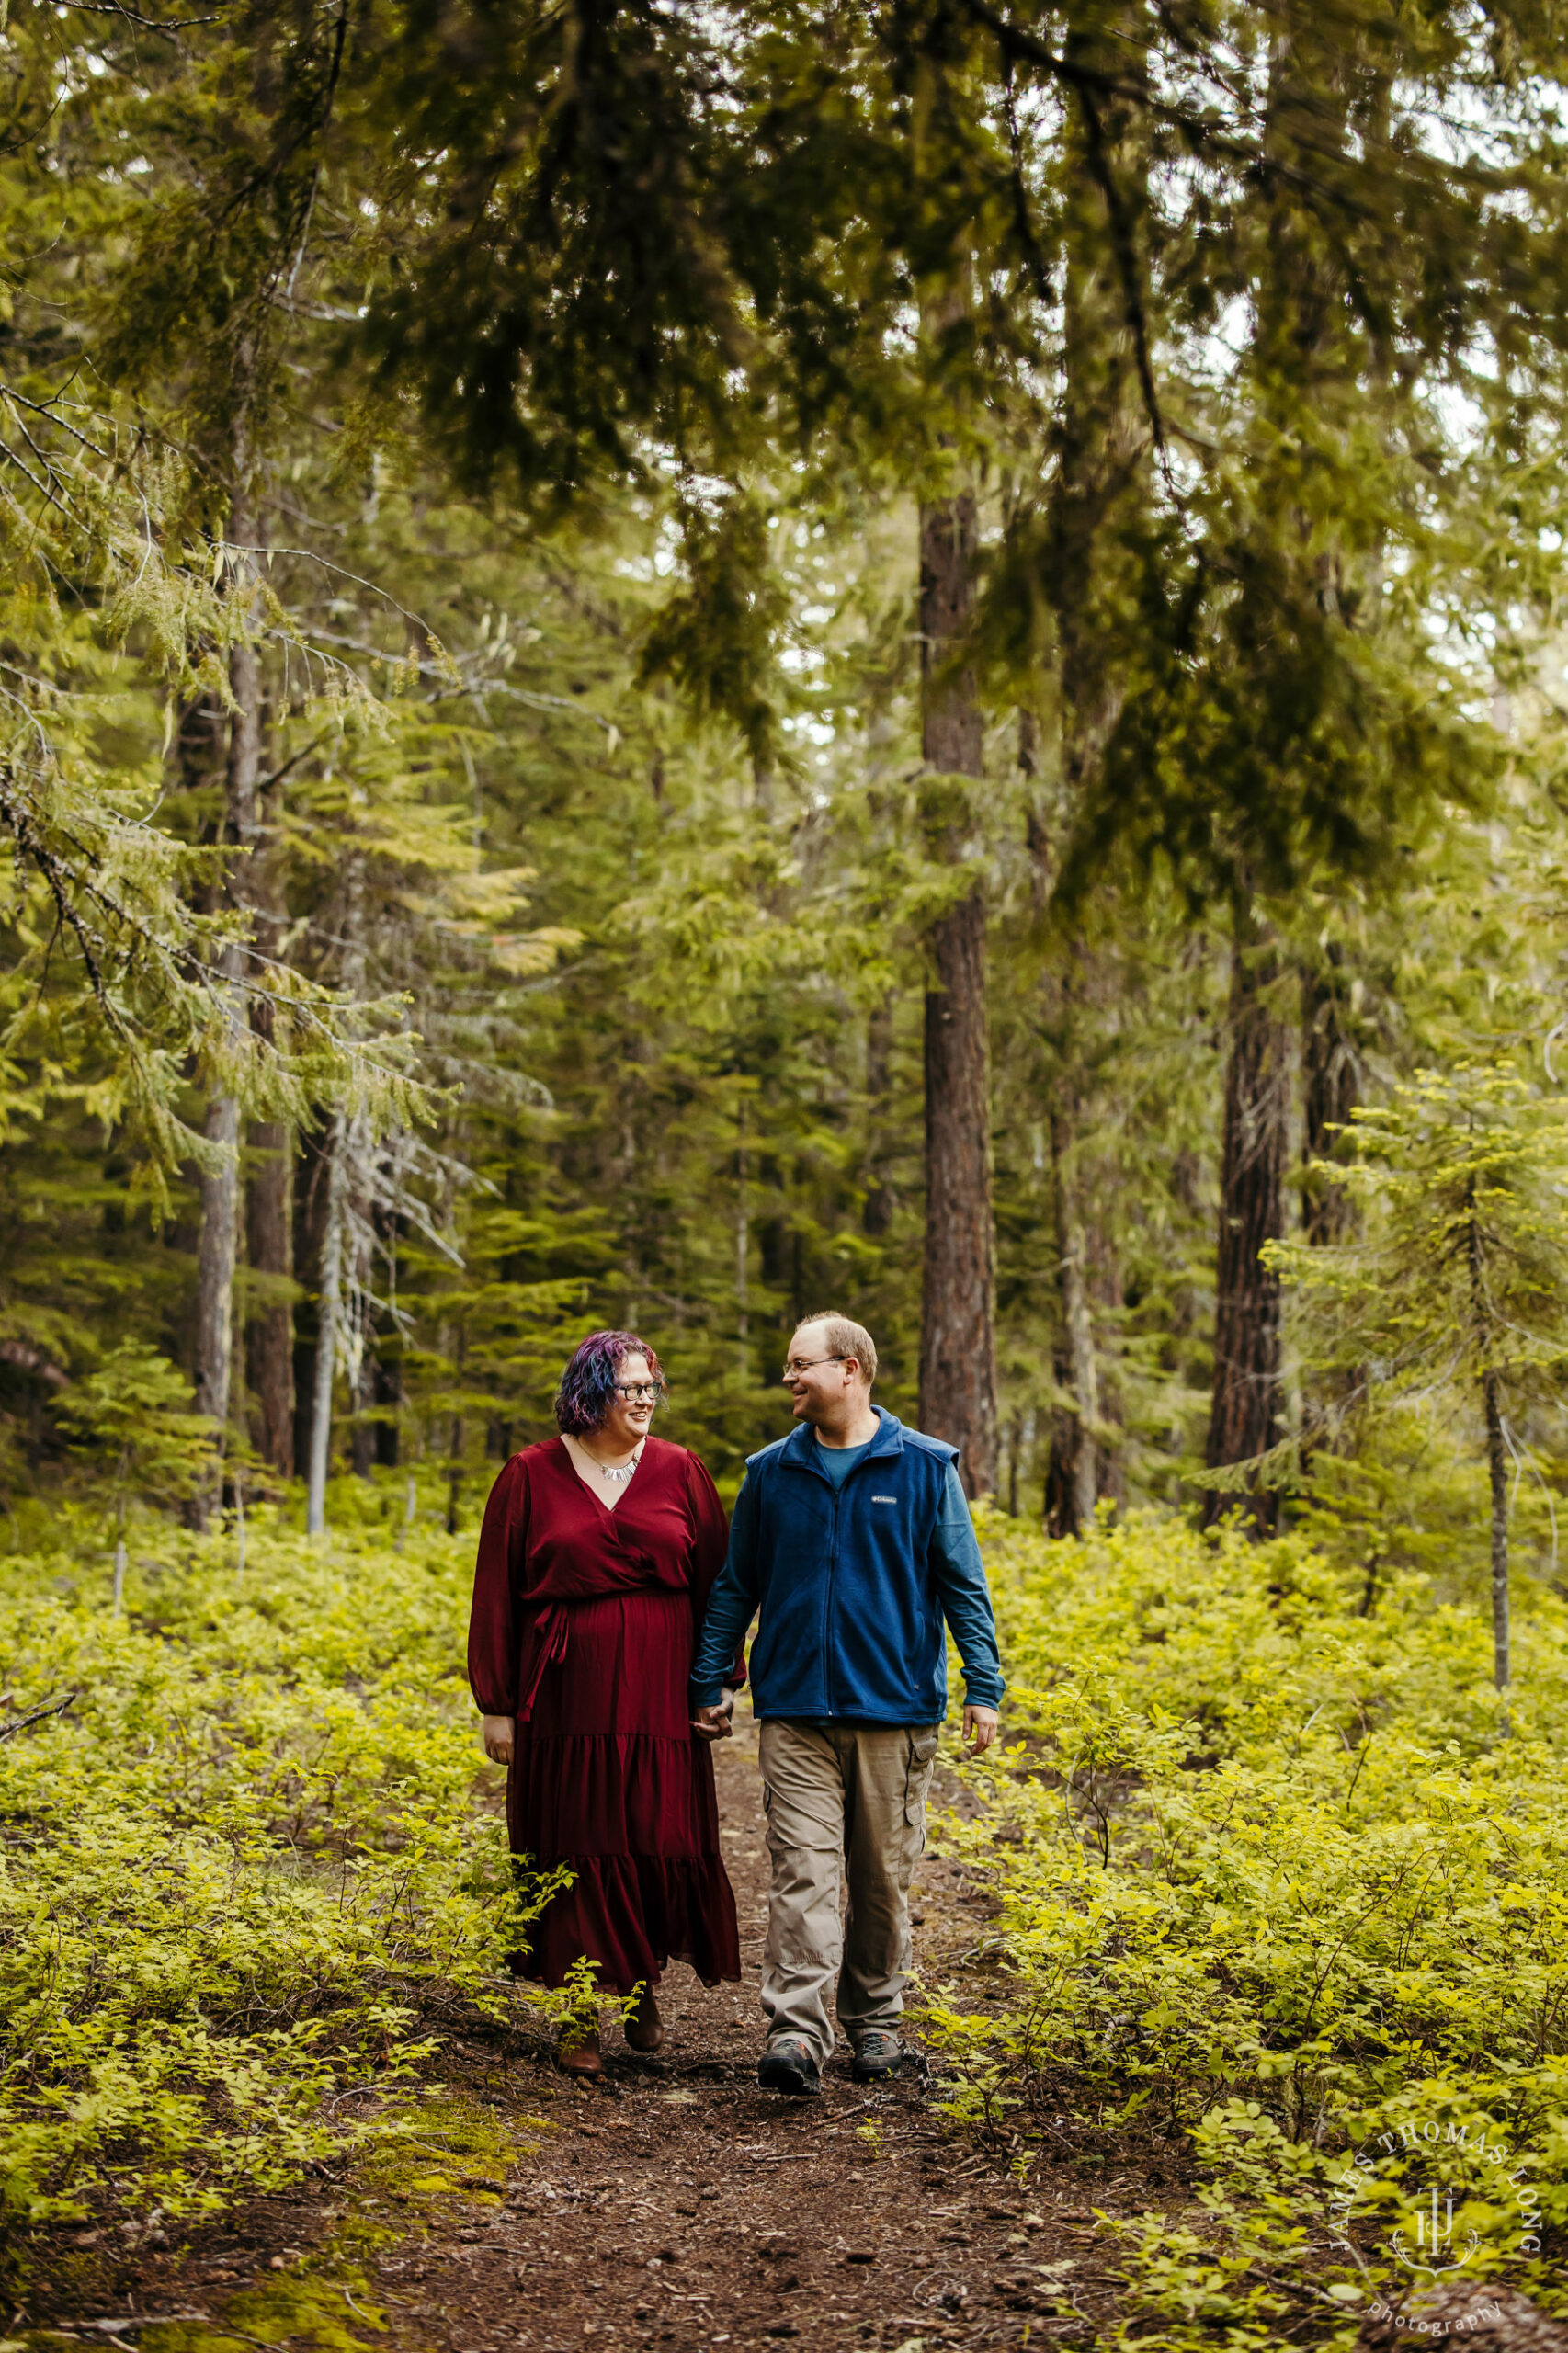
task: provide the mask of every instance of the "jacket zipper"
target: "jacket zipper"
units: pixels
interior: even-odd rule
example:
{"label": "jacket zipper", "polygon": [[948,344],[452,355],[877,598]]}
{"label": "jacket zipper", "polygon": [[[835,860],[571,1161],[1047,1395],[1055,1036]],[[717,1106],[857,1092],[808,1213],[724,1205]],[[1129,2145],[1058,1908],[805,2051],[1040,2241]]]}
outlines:
{"label": "jacket zipper", "polygon": [[837,1569],[839,1536],[838,1517],[842,1485],[830,1483],[832,1490],[832,1528],[824,1632],[824,1688],[827,1699],[827,1713],[830,1718],[836,1718],[835,1686],[834,1672],[834,1601]]}
{"label": "jacket zipper", "polygon": [[[876,1441],[874,1438],[868,1449],[868,1455],[853,1465],[845,1480],[837,1483],[826,1479],[826,1473],[818,1469],[812,1474],[824,1478],[830,1486],[832,1517],[830,1557],[824,1632],[824,1692],[827,1701],[827,1716],[833,1720],[837,1716],[833,1665],[833,1608],[839,1550],[839,1506],[849,1478],[861,1469]],[[879,1421],[879,1438],[882,1427]]]}
{"label": "jacket zipper", "polygon": [[[836,1696],[833,1672],[833,1608],[839,1552],[839,1510],[850,1479],[862,1470],[877,1440],[873,1438],[860,1461],[851,1466],[844,1479],[836,1483],[829,1482],[832,1492],[832,1540],[827,1594],[827,1616],[824,1636],[825,1687],[828,1701],[828,1716],[834,1719],[837,1717]],[[878,1438],[882,1427],[879,1422]]]}

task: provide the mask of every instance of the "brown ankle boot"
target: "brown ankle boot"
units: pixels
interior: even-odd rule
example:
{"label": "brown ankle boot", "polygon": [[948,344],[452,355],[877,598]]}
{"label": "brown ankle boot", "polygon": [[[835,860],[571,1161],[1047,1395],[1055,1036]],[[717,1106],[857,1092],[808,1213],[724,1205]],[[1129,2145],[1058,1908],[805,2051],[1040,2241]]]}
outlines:
{"label": "brown ankle boot", "polygon": [[558,2064],[563,2073],[583,2079],[596,2079],[604,2075],[597,2028],[587,2029],[570,2022],[558,2041],[556,2056]]}
{"label": "brown ankle boot", "polygon": [[636,2006],[625,2020],[624,2032],[627,2043],[632,2050],[644,2054],[653,2053],[661,2048],[665,2039],[665,2029],[656,2001],[651,1987],[644,1986],[639,1995]]}

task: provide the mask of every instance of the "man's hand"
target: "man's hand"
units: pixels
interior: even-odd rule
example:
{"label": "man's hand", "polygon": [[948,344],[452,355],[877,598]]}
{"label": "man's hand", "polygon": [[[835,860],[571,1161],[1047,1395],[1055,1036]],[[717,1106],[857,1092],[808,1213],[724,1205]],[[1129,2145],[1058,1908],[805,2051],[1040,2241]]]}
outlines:
{"label": "man's hand", "polygon": [[512,1716],[486,1714],[482,1719],[482,1740],[485,1754],[491,1760],[500,1764],[510,1765],[514,1756],[515,1726]]}
{"label": "man's hand", "polygon": [[692,1727],[700,1738],[711,1743],[732,1736],[734,1692],[725,1687],[721,1703],[715,1707],[699,1707],[692,1719]]}
{"label": "man's hand", "polygon": [[999,1724],[999,1715],[996,1710],[982,1706],[966,1705],[963,1711],[962,1724],[962,1736],[964,1744],[977,1754],[986,1749],[995,1738]]}

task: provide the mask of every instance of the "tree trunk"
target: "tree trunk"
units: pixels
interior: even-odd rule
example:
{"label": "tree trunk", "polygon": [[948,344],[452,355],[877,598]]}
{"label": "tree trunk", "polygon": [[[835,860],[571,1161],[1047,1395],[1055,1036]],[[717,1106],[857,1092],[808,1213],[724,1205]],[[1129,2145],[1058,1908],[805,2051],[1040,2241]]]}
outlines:
{"label": "tree trunk", "polygon": [[379,1324],[368,1317],[361,1347],[357,1389],[357,1408],[367,1418],[356,1424],[353,1438],[353,1466],[357,1475],[369,1478],[373,1468],[396,1469],[400,1461],[400,1435],[397,1414],[403,1404],[402,1362],[403,1335],[392,1305],[396,1296],[396,1259],[401,1230],[397,1211],[383,1203],[373,1205],[369,1221],[377,1246],[388,1267],[388,1313]]}
{"label": "tree trunk", "polygon": [[[1273,938],[1240,903],[1234,917],[1218,1249],[1213,1385],[1206,1461],[1214,1470],[1259,1456],[1277,1442],[1281,1360],[1278,1276],[1259,1261],[1264,1244],[1283,1236],[1283,1185],[1289,1119],[1288,1036],[1273,1007],[1278,966]],[[1278,1495],[1256,1486],[1245,1504],[1254,1534],[1271,1533],[1278,1521]],[[1209,1489],[1205,1498],[1204,1524],[1211,1524],[1237,1506],[1235,1495]]]}
{"label": "tree trunk", "polygon": [[1099,1418],[1098,1381],[1088,1282],[1087,1241],[1071,1156],[1070,1121],[1062,1112],[1053,1112],[1050,1126],[1054,1182],[1061,1320],[1056,1378],[1072,1401],[1068,1410],[1058,1409],[1053,1427],[1051,1469],[1049,1474],[1047,1513],[1049,1531],[1054,1536],[1080,1535],[1092,1524],[1097,1497],[1096,1438]]}
{"label": "tree trunk", "polygon": [[355,1476],[369,1481],[376,1461],[376,1425],[371,1417],[375,1402],[375,1361],[371,1336],[367,1334],[353,1388],[354,1420],[349,1436],[350,1465]]}
{"label": "tree trunk", "polygon": [[[230,1318],[222,1311],[222,1240],[209,1217],[210,1186],[206,1172],[199,1172],[197,1182],[201,1214],[198,1236],[198,1297],[194,1329],[192,1373],[198,1411],[211,1415],[218,1404],[226,1415],[229,1373],[225,1358],[230,1344]],[[182,790],[206,798],[214,791],[219,778],[226,775],[227,717],[217,696],[204,693],[182,710],[175,750]],[[208,1105],[203,1122],[204,1135],[220,1149],[234,1147],[238,1126],[226,1134],[222,1106],[215,1097]],[[191,1526],[203,1529],[213,1499],[204,1485],[190,1499],[187,1513]],[[204,839],[222,838],[224,819],[221,813],[210,832],[204,817],[200,832]],[[222,1186],[210,1188],[211,1206],[221,1217],[226,1197]],[[205,911],[212,912],[219,902],[216,892],[201,893]]]}
{"label": "tree trunk", "polygon": [[1331,947],[1327,969],[1308,969],[1302,978],[1303,1237],[1313,1246],[1333,1246],[1347,1239],[1353,1222],[1353,1203],[1344,1186],[1313,1172],[1313,1164],[1331,1163],[1345,1157],[1344,1131],[1350,1127],[1361,1090],[1360,1063],[1345,1021],[1338,949]]}
{"label": "tree trunk", "polygon": [[[446,1526],[448,1534],[454,1535],[458,1532],[463,1476],[463,1462],[466,1448],[466,1423],[460,1409],[455,1409],[451,1416]],[[457,1384],[460,1388],[466,1365],[467,1331],[460,1327],[457,1335],[453,1358]]]}
{"label": "tree trunk", "polygon": [[282,1479],[294,1475],[293,1310],[290,1296],[280,1286],[292,1280],[290,1133],[283,1122],[256,1122],[251,1129],[252,1164],[248,1188],[247,1247],[251,1273],[261,1279],[247,1334],[247,1381],[253,1407],[255,1446],[262,1461]]}
{"label": "tree trunk", "polygon": [[[233,1292],[239,1227],[239,1106],[221,1091],[210,1098],[204,1124],[205,1140],[222,1155],[199,1178],[201,1227],[198,1256],[196,1409],[217,1424],[221,1441],[229,1417],[232,1376]],[[256,647],[244,637],[231,648],[229,670],[233,706],[230,722],[223,839],[239,852],[229,870],[225,892],[231,904],[243,909],[250,904],[250,867],[258,839],[256,787],[259,779],[260,676]],[[249,496],[250,460],[243,427],[237,427],[233,449],[233,485],[229,521],[229,540],[247,545],[255,535]],[[245,1018],[240,989],[244,971],[243,949],[233,944],[221,949],[214,962],[218,988],[228,1001],[228,1018],[238,1024]],[[233,570],[230,596],[247,599],[254,573],[253,559],[240,558]],[[198,1497],[193,1518],[201,1526],[212,1499]]]}
{"label": "tree trunk", "polygon": [[375,1455],[378,1465],[384,1469],[395,1469],[400,1463],[400,1432],[396,1415],[403,1403],[400,1358],[389,1362],[379,1349],[373,1359],[375,1402],[382,1410],[375,1427]]}
{"label": "tree trunk", "polygon": [[[1057,638],[1061,776],[1059,825],[1070,832],[1095,794],[1122,703],[1116,640],[1136,592],[1127,550],[1146,502],[1150,433],[1129,332],[1128,273],[1093,158],[1096,151],[1114,178],[1135,247],[1146,207],[1147,119],[1131,81],[1141,51],[1135,9],[1071,3],[1065,17],[1064,51],[1075,68],[1118,85],[1096,95],[1093,127],[1082,108],[1070,111],[1062,228],[1062,374],[1051,483],[1047,583]],[[1086,1027],[1114,995],[1118,984],[1104,951],[1076,938],[1064,950],[1069,961],[1046,983],[1045,1029],[1055,1037],[1058,1067],[1051,1114],[1059,1279],[1056,1377],[1073,1403],[1053,1416],[1047,1524],[1054,1534],[1080,1533],[1091,1524],[1096,1500],[1120,1484],[1114,1448],[1104,1440],[1104,1416],[1119,1392],[1099,1380],[1096,1322],[1089,1240],[1095,1188],[1116,1183],[1112,1166],[1087,1165],[1080,1142],[1094,1122]],[[1051,831],[1037,806],[1030,811],[1029,847],[1035,878],[1048,876]],[[1032,775],[1036,763],[1033,730],[1020,726],[1018,765]]]}
{"label": "tree trunk", "polygon": [[[233,1282],[237,1254],[239,1110],[233,1097],[221,1094],[210,1097],[203,1123],[204,1139],[221,1156],[216,1165],[203,1170],[199,1180],[200,1224],[198,1252],[198,1291],[196,1323],[196,1411],[212,1419],[221,1435],[227,1424],[232,1378]],[[201,1525],[213,1499],[206,1496],[197,1524]],[[225,950],[222,965],[232,961]]]}
{"label": "tree trunk", "polygon": [[[293,1350],[292,1137],[285,1122],[266,1120],[252,1124],[247,1200],[247,1256],[256,1290],[246,1334],[247,1382],[253,1407],[253,1441],[263,1462],[282,1478],[292,1478],[295,1470]],[[264,848],[253,863],[257,949],[270,960],[279,957],[286,915],[276,853]],[[275,1036],[275,1011],[269,997],[261,994],[251,1005],[252,1032],[270,1044]],[[275,808],[265,814],[264,835],[275,833]]]}
{"label": "tree trunk", "polygon": [[307,1501],[307,1535],[317,1536],[324,1530],[324,1497],[330,1454],[333,1397],[338,1338],[343,1227],[341,1210],[341,1167],[344,1122],[340,1115],[333,1123],[325,1149],[325,1211],[314,1358]]}
{"label": "tree trunk", "polygon": [[309,1128],[301,1131],[291,1170],[292,1227],[296,1279],[301,1290],[295,1313],[292,1362],[294,1413],[293,1457],[297,1474],[308,1472],[312,1449],[319,1299],[327,1218],[331,1129]]}
{"label": "tree trunk", "polygon": [[1096,1500],[1124,1508],[1127,1499],[1126,1466],[1119,1437],[1122,1421],[1122,1390],[1119,1373],[1119,1334],[1124,1298],[1121,1265],[1114,1236],[1104,1218],[1105,1196],[1114,1186],[1114,1171],[1108,1168],[1108,1182],[1100,1199],[1100,1214],[1086,1236],[1091,1314],[1096,1318],[1096,1391],[1098,1427],[1095,1450]]}
{"label": "tree trunk", "polygon": [[[1493,1366],[1482,1375],[1483,1400],[1487,1443],[1491,1514],[1491,1566],[1495,1688],[1504,1695],[1503,1729],[1508,1729],[1507,1692],[1510,1680],[1510,1623],[1507,1521],[1507,1453],[1503,1419],[1500,1375]],[[1477,1327],[1485,1331],[1487,1319],[1481,1226],[1477,1210],[1475,1180],[1472,1176],[1467,1188],[1468,1249],[1470,1282],[1477,1313]]]}
{"label": "tree trunk", "polygon": [[[366,1198],[369,1138],[364,1119],[339,1111],[331,1123],[326,1144],[324,1217],[312,1385],[307,1530],[318,1534],[324,1526],[324,1488],[330,1452],[335,1376],[341,1363],[352,1373],[352,1401],[360,1399],[360,1373],[369,1337],[366,1325],[370,1275],[358,1256],[369,1229],[370,1203]],[[365,911],[365,858],[362,849],[352,844],[344,856],[342,904],[336,929],[342,945],[339,979],[343,996],[352,1005],[364,999],[366,974]],[[351,1438],[351,1461],[369,1474],[368,1454]]]}
{"label": "tree trunk", "polygon": [[1483,1400],[1486,1427],[1491,1506],[1491,1560],[1495,1688],[1506,1695],[1510,1682],[1510,1620],[1509,1615],[1507,1460],[1501,1409],[1499,1378],[1494,1370],[1488,1370],[1483,1380]]}
{"label": "tree trunk", "polygon": [[[1355,1202],[1346,1187],[1323,1171],[1347,1157],[1346,1133],[1361,1092],[1361,1064],[1346,1024],[1341,950],[1331,942],[1324,961],[1305,965],[1301,978],[1302,1236],[1312,1247],[1334,1248],[1349,1241],[1356,1223]],[[1332,1450],[1337,1442],[1334,1414],[1321,1389],[1307,1386],[1301,1409],[1302,1474],[1309,1474],[1313,1453],[1320,1448]],[[1366,1368],[1346,1368],[1336,1381],[1341,1400],[1356,1397],[1365,1388]],[[1369,1572],[1368,1596],[1362,1614],[1369,1613],[1376,1575],[1375,1565]]]}
{"label": "tree trunk", "polygon": [[1141,585],[1128,543],[1148,506],[1148,464],[1152,433],[1131,348],[1126,263],[1089,151],[1096,142],[1119,191],[1127,229],[1137,243],[1147,203],[1147,116],[1131,84],[1141,49],[1136,10],[1073,2],[1065,41],[1067,57],[1085,74],[1117,77],[1120,92],[1095,99],[1098,128],[1094,139],[1074,113],[1067,132],[1072,170],[1064,204],[1062,377],[1050,511],[1049,589],[1058,642],[1062,781],[1068,823],[1074,823],[1094,788],[1124,699],[1116,646]]}
{"label": "tree trunk", "polygon": [[[978,882],[930,926],[926,943],[932,972],[924,1006],[926,1216],[918,1412],[921,1428],[959,1447],[965,1489],[972,1497],[994,1488],[997,1457],[997,1393],[984,901]],[[935,778],[926,797],[926,823],[935,853],[956,866],[972,835],[973,813],[961,779],[983,777],[983,723],[972,672],[948,668],[951,652],[969,626],[976,558],[976,508],[966,494],[923,508],[920,517],[923,755]]]}

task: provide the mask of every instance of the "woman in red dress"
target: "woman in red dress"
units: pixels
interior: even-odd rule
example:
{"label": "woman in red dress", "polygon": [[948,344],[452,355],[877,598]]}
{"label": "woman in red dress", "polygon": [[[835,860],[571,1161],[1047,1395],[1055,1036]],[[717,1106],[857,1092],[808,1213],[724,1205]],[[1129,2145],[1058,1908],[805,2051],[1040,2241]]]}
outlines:
{"label": "woman in red dress", "polygon": [[[599,1332],[584,1340],[567,1367],[554,1404],[560,1437],[525,1449],[503,1468],[488,1501],[479,1546],[469,1644],[469,1673],[490,1756],[508,1765],[508,1843],[540,1870],[567,1865],[574,1879],[534,1922],[523,1973],[559,1987],[583,1956],[597,1965],[597,1982],[621,1995],[641,1994],[625,2032],[634,2050],[655,2051],[665,2039],[653,1990],[670,1958],[687,1960],[706,1984],[740,1978],[734,1896],[721,1859],[711,1751],[690,1720],[687,1682],[698,1630],[727,1547],[726,1518],[708,1472],[695,1454],[649,1434],[665,1386],[656,1356],[633,1333]],[[597,2032],[574,2020],[562,2039],[561,2063],[577,2074],[601,2074]]]}

